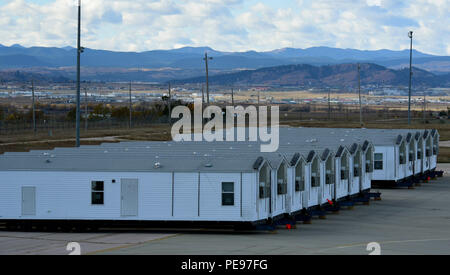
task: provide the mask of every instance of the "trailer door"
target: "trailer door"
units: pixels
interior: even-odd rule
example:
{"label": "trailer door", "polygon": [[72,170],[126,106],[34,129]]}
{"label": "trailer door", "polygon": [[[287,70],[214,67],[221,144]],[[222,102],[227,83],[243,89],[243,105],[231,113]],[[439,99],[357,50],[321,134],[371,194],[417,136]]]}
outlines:
{"label": "trailer door", "polygon": [[22,216],[35,216],[36,214],[36,192],[35,187],[22,187]]}
{"label": "trailer door", "polygon": [[121,215],[124,216],[137,216],[138,214],[138,180],[136,179],[121,179]]}

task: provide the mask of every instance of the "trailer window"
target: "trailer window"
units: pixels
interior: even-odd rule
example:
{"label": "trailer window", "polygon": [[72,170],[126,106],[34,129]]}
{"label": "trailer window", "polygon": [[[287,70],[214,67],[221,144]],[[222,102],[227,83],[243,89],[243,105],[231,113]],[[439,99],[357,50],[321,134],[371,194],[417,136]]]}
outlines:
{"label": "trailer window", "polygon": [[234,182],[223,182],[222,185],[222,205],[225,206],[233,206],[234,204]]}
{"label": "trailer window", "polygon": [[94,205],[103,205],[104,203],[104,181],[92,181],[91,184],[91,203]]}
{"label": "trailer window", "polygon": [[375,153],[374,156],[374,169],[377,170],[383,170],[383,154],[381,153]]}

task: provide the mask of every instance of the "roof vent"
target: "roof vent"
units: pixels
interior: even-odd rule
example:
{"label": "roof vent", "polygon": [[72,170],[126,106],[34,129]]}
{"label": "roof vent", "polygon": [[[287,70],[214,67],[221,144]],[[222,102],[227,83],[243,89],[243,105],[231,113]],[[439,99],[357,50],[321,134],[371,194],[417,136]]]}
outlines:
{"label": "roof vent", "polygon": [[159,162],[155,162],[154,165],[155,170],[156,169],[161,168],[161,163]]}
{"label": "roof vent", "polygon": [[48,156],[50,154],[46,152],[42,154],[45,156]]}
{"label": "roof vent", "polygon": [[208,168],[211,168],[213,165],[210,163],[206,163],[204,166]]}
{"label": "roof vent", "polygon": [[47,158],[46,163],[51,163],[51,161],[52,160],[48,159]]}

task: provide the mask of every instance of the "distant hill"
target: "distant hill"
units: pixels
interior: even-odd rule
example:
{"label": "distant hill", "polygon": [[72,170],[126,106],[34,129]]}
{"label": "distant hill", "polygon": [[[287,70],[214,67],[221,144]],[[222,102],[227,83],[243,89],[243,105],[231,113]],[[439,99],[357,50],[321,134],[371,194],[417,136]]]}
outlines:
{"label": "distant hill", "polygon": [[[325,47],[315,47],[304,49],[286,48],[263,52],[250,51],[242,52],[221,52],[208,47],[186,47],[172,50],[158,50],[139,52],[118,52],[102,50],[86,49],[82,56],[82,67],[133,68],[175,68],[187,70],[192,69],[204,69],[203,55],[206,51],[214,58],[211,62],[211,69],[222,70],[247,69],[256,69],[275,66],[296,64],[323,65],[329,65],[347,63],[372,63],[388,67],[409,64],[409,50],[400,51],[382,50],[367,51],[352,49],[344,49]],[[68,46],[62,48],[48,47],[24,47],[17,44],[9,47],[0,46],[0,68],[49,67],[73,67],[76,63],[76,49]],[[414,66],[421,68],[423,64],[427,64],[426,70],[450,73],[450,57],[433,56],[414,50]]]}
{"label": "distant hill", "polygon": [[33,80],[42,83],[42,82],[53,83],[62,83],[62,82],[66,83],[71,81],[71,80],[67,78],[60,75],[53,74],[49,75],[28,72],[18,71],[0,71],[0,81],[3,82],[30,82]]}
{"label": "distant hill", "polygon": [[[210,82],[216,85],[245,85],[296,86],[321,87],[327,86],[336,87],[355,87],[358,81],[357,64],[345,64],[318,66],[304,64],[300,65],[291,65],[271,67],[254,70],[246,70],[234,73],[216,75],[210,77]],[[363,85],[373,84],[374,85],[384,85],[407,86],[409,82],[409,69],[394,70],[378,65],[370,63],[361,64],[361,81]],[[440,75],[436,75],[427,71],[415,68],[413,70],[413,82],[415,87],[421,86],[426,87],[450,87],[450,74]],[[175,81],[173,83],[182,84],[204,83],[204,77],[198,77]]]}

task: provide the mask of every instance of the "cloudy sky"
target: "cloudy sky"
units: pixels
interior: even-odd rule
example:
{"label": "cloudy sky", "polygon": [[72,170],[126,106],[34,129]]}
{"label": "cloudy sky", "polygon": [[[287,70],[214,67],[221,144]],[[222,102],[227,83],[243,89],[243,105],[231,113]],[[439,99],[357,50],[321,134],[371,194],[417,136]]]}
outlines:
{"label": "cloudy sky", "polygon": [[[324,46],[373,50],[378,49],[387,49],[398,50],[410,47],[407,33],[411,28],[415,33],[415,48],[426,53],[450,56],[450,0],[444,0],[254,0],[83,0],[83,46],[91,48],[128,51],[141,51],[157,49],[170,49],[185,46],[209,46],[215,49],[224,51],[269,50],[286,47],[305,48],[315,46]],[[0,0],[0,44],[6,45],[19,44],[26,46],[74,46],[76,42],[76,0]]]}

